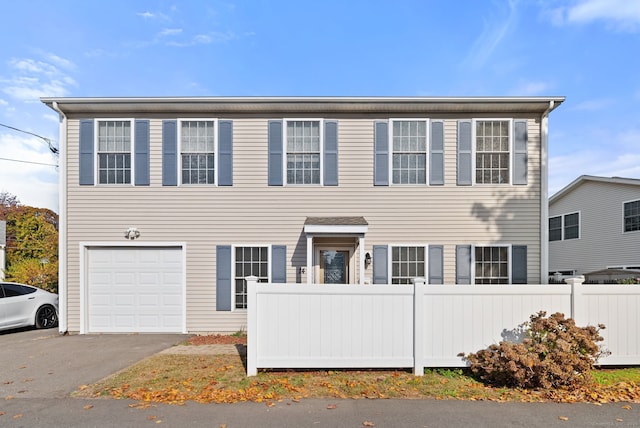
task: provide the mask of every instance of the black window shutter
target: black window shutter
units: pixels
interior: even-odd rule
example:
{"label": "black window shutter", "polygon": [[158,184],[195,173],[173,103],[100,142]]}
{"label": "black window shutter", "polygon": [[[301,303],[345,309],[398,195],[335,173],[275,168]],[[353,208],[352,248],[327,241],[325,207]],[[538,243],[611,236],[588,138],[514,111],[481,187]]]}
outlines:
{"label": "black window shutter", "polygon": [[431,120],[431,127],[430,150],[430,185],[444,185],[444,120]]}
{"label": "black window shutter", "polygon": [[374,185],[379,186],[389,186],[389,150],[388,121],[375,121],[374,126]]}
{"label": "black window shutter", "polygon": [[80,119],[79,142],[79,185],[94,185],[94,119]]}
{"label": "black window shutter", "polygon": [[388,247],[385,245],[373,245],[373,284],[389,284],[388,271]]}
{"label": "black window shutter", "polygon": [[150,139],[149,134],[150,120],[135,120],[135,147],[134,154],[135,176],[134,184],[137,186],[148,186],[150,183],[149,160],[149,153]]}
{"label": "black window shutter", "polygon": [[458,130],[457,153],[457,185],[472,185],[472,120],[458,120]]}
{"label": "black window shutter", "polygon": [[218,245],[216,248],[216,311],[231,311],[232,293],[233,288],[232,285],[233,282],[231,276],[232,261],[231,246],[227,245]]}
{"label": "black window shutter", "polygon": [[218,120],[218,128],[218,186],[232,186],[233,182],[233,120]]}
{"label": "black window shutter", "polygon": [[520,246],[512,245],[512,284],[527,284],[528,280],[527,275],[527,246]]}
{"label": "black window shutter", "polygon": [[178,182],[177,165],[178,160],[177,145],[177,120],[163,120],[162,139],[162,178],[163,186],[177,186]]}
{"label": "black window shutter", "polygon": [[429,267],[428,284],[443,284],[443,245],[429,245],[428,249],[429,259]]}
{"label": "black window shutter", "polygon": [[272,283],[286,283],[286,246],[282,245],[273,245],[272,248]]}
{"label": "black window shutter", "polygon": [[469,245],[456,245],[456,284],[471,284],[471,253],[472,247]]}
{"label": "black window shutter", "polygon": [[324,160],[323,171],[324,175],[323,178],[325,186],[338,186],[338,120],[324,120]]}
{"label": "black window shutter", "polygon": [[284,154],[283,149],[283,120],[268,120],[268,186],[283,186],[283,158]]}
{"label": "black window shutter", "polygon": [[514,120],[514,136],[513,159],[513,183],[517,185],[524,185],[528,184],[528,143],[527,120]]}

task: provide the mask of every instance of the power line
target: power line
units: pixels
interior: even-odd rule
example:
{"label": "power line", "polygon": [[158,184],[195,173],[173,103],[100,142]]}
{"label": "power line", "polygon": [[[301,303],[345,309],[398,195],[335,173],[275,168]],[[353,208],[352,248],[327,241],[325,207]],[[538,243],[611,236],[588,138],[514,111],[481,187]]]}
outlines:
{"label": "power line", "polygon": [[0,157],[0,160],[10,161],[22,163],[32,164],[48,166],[58,167],[58,165],[52,164],[43,163],[30,161],[26,161],[22,160],[5,158]]}
{"label": "power line", "polygon": [[46,142],[49,148],[52,153],[56,154],[58,153],[58,149],[52,145],[52,141],[48,138],[34,133],[4,124],[0,123],[0,126],[20,132],[34,136],[43,140]]}

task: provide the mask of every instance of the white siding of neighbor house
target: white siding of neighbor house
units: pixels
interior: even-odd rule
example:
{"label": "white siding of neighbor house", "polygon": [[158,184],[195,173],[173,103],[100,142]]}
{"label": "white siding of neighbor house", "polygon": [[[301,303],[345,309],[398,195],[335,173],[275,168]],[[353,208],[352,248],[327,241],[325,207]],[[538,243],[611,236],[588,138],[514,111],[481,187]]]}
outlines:
{"label": "white siding of neighbor house", "polygon": [[549,205],[549,217],[580,211],[580,238],[560,241],[549,242],[549,272],[564,270],[576,270],[578,275],[603,269],[609,266],[640,265],[640,231],[623,233],[623,203],[640,199],[640,185],[625,184],[586,180]]}
{"label": "white siding of neighbor house", "polygon": [[[297,186],[271,187],[267,185],[267,118],[223,116],[219,118],[233,119],[233,187],[199,186],[162,187],[162,117],[141,115],[135,118],[150,119],[150,186],[116,185],[78,186],[79,117],[71,116],[68,121],[67,162],[67,195],[68,233],[66,239],[68,259],[67,281],[68,331],[78,331],[80,323],[80,273],[79,242],[120,242],[127,227],[137,227],[141,234],[139,242],[186,242],[186,327],[189,332],[232,332],[246,327],[246,311],[216,312],[216,245],[269,244],[287,246],[287,282],[306,282],[306,277],[298,269],[306,264],[306,242],[302,227],[307,216],[364,216],[369,224],[365,239],[365,251],[373,253],[373,246],[399,242],[406,243],[444,245],[444,284],[455,284],[455,245],[500,243],[528,246],[528,283],[540,283],[540,224],[541,218],[540,139],[540,117],[528,116],[528,184],[456,186],[456,157],[457,119],[479,117],[472,115],[437,117],[445,119],[445,186],[407,185],[373,186],[373,138],[374,120],[388,118],[383,115],[358,117],[354,116],[326,115],[325,119],[339,119],[339,187]],[[372,266],[368,266],[364,274],[372,278]]]}

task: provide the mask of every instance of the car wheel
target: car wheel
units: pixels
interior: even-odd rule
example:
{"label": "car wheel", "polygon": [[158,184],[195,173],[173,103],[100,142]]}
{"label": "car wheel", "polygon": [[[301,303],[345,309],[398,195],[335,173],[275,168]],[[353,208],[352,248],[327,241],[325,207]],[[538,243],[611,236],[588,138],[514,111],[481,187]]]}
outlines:
{"label": "car wheel", "polygon": [[36,314],[35,324],[37,329],[51,328],[57,325],[58,320],[55,308],[49,305],[46,305],[39,308]]}

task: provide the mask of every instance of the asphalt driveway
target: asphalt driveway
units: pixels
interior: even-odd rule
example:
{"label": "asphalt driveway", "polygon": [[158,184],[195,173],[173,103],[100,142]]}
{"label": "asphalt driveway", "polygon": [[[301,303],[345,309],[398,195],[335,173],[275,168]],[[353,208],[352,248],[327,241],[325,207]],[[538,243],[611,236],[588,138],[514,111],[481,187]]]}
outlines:
{"label": "asphalt driveway", "polygon": [[56,328],[48,330],[29,330],[0,332],[0,398],[12,397],[19,398],[61,398],[67,396],[81,385],[90,384],[127,367],[144,358],[182,342],[189,336],[176,334],[130,334],[74,335],[60,336]]}

